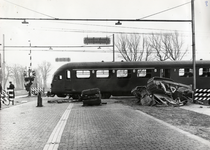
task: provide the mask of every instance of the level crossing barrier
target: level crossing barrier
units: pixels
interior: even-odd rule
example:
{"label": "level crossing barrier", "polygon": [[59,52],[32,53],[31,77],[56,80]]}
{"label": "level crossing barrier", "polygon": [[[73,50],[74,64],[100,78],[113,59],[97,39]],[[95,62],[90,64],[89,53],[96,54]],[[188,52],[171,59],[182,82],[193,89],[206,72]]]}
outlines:
{"label": "level crossing barrier", "polygon": [[31,93],[34,95],[38,95],[39,92],[43,93],[41,92],[43,92],[43,88],[41,87],[31,87]]}
{"label": "level crossing barrier", "polygon": [[14,101],[15,95],[14,89],[8,89],[7,92],[8,92],[10,101],[12,101],[12,105],[14,105]]}
{"label": "level crossing barrier", "polygon": [[205,105],[210,105],[210,89],[196,89],[194,95],[194,101],[197,103]]}

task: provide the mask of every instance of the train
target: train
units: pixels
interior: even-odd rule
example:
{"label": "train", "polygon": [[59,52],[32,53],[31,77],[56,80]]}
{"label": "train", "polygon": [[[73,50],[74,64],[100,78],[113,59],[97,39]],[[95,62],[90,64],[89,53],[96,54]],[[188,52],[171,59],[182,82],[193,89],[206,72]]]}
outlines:
{"label": "train", "polygon": [[[109,98],[112,96],[126,96],[131,95],[131,90],[137,86],[146,86],[149,79],[153,77],[160,77],[169,78],[176,82],[177,82],[189,85],[193,85],[193,61],[148,61],[130,62],[126,62],[120,61],[122,62],[71,62],[63,65],[56,70],[52,78],[50,95],[53,96],[64,97],[68,96],[76,99],[80,97],[82,91],[86,89],[96,88],[100,88],[102,98]],[[201,61],[196,61],[196,88],[206,89],[210,88],[210,61],[199,60]]]}

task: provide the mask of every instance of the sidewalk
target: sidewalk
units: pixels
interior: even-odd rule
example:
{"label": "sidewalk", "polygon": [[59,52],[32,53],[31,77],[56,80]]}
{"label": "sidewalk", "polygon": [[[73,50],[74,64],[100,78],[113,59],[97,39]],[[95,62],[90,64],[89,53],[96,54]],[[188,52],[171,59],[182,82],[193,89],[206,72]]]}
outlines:
{"label": "sidewalk", "polygon": [[20,104],[28,102],[37,100],[37,97],[35,96],[29,97],[26,95],[22,95],[20,96],[16,96],[14,100],[14,104],[11,100],[10,103],[10,105],[4,105],[2,102],[1,107],[0,111],[1,110],[7,108],[9,108]]}
{"label": "sidewalk", "polygon": [[47,99],[43,100],[43,107],[36,107],[37,103],[34,96],[30,98],[23,98],[18,100],[25,100],[30,101],[19,105],[15,105],[11,107],[0,110],[0,119],[1,117],[0,124],[0,150],[15,150],[19,149],[24,150],[42,150],[47,141],[51,133],[55,127],[60,118],[64,112],[68,105],[66,104],[48,104]]}

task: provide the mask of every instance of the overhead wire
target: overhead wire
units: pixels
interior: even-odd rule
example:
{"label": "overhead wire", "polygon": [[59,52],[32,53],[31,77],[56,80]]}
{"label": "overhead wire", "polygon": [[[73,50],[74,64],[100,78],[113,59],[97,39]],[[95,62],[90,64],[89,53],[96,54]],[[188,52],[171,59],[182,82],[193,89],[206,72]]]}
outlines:
{"label": "overhead wire", "polygon": [[[50,31],[61,32],[68,32],[83,33],[102,33],[117,34],[134,34],[149,35],[155,34],[156,35],[161,35],[165,33],[170,33],[168,32],[151,32],[153,33],[149,32],[150,33],[146,32],[136,32],[138,31],[133,32],[119,31],[111,31],[95,30],[89,30],[77,29],[61,28],[45,27],[31,27],[33,26],[27,28],[32,28],[34,30]],[[183,34],[180,36],[187,37],[190,35],[186,34],[188,35],[183,35]],[[175,30],[173,31],[178,31],[176,30]]]}
{"label": "overhead wire", "polygon": [[[111,27],[126,28],[136,29],[140,29],[153,30],[160,30],[169,31],[173,31],[175,30],[160,29],[144,28],[133,27],[117,26],[100,25],[98,25],[88,24],[92,26],[96,26]],[[17,4],[9,1],[7,0],[3,0],[5,1],[12,4],[25,9],[39,14],[55,19],[56,19],[58,18],[42,13],[35,10],[33,10],[23,6]],[[191,2],[189,2],[182,4],[168,9],[152,14],[141,18],[136,20],[139,20],[150,17],[151,16],[153,16],[167,11],[180,7],[189,3]],[[78,25],[89,25],[87,24],[78,23],[76,24]],[[70,24],[75,24],[77,23],[69,23]]]}
{"label": "overhead wire", "polygon": [[[68,50],[70,49],[64,49],[66,50],[61,49],[47,50],[38,50],[34,49],[31,51],[39,51],[54,52],[80,52],[78,53],[85,52],[89,52],[104,53],[113,53],[113,50],[78,50],[74,49]],[[8,49],[6,50],[9,51],[27,51],[29,50],[18,49],[20,50]],[[152,49],[151,53],[155,53],[157,51],[153,50]],[[115,52],[116,53],[120,53],[117,49]],[[136,52],[139,53],[143,53],[141,52]],[[135,52],[131,52],[129,53],[133,53]],[[183,51],[185,50],[180,50]],[[146,53],[145,51],[144,53]]]}
{"label": "overhead wire", "polygon": [[[113,25],[115,26],[110,25],[106,25],[92,24],[77,23],[67,22],[61,22],[59,23],[66,24],[73,24],[77,25],[92,26],[99,26],[103,27],[116,28],[121,28],[134,29],[138,29],[151,30],[155,30],[170,31],[175,31],[173,30],[166,29],[152,28],[148,28],[134,27],[128,26],[130,27],[126,26],[119,26]],[[191,31],[177,30],[176,31],[185,32],[189,32]]]}
{"label": "overhead wire", "polygon": [[[110,33],[127,34],[153,34],[155,33],[150,33],[134,32],[120,32],[108,31],[104,31],[88,30],[72,29],[56,28],[58,29],[54,28],[46,28],[48,29],[44,29],[44,31],[48,30],[48,31],[52,30],[50,31],[67,32],[73,32],[90,33]],[[157,12],[153,14],[143,17],[137,20],[143,19],[160,14],[170,10],[175,9],[182,6],[189,4],[191,2],[186,2],[186,3],[173,7],[170,8],[159,12]],[[37,13],[51,18],[55,18],[56,19],[55,17],[39,12],[25,7],[9,1],[5,0],[3,1],[5,1],[12,4],[20,7],[31,11]],[[120,26],[120,28],[124,28],[137,29],[156,30],[172,31],[174,30],[160,29],[145,28],[131,27]],[[79,25],[85,25],[96,26],[111,27],[115,27],[117,26],[102,25],[98,25],[88,24],[76,23]],[[75,23],[69,23],[72,24],[77,24]],[[158,34],[157,32],[156,34]],[[119,29],[119,26],[118,27]]]}
{"label": "overhead wire", "polygon": [[146,18],[160,14],[164,12],[169,11],[173,9],[176,9],[177,8],[188,4],[192,2],[190,1],[183,4],[179,5],[178,5],[174,7],[172,7],[168,9],[158,12],[155,13],[141,18],[140,18],[136,20],[141,20]]}
{"label": "overhead wire", "polygon": [[3,0],[5,1],[16,6],[20,7],[33,12],[43,15],[47,17],[53,18],[56,19],[55,17],[42,13],[28,8],[17,4],[7,0]]}

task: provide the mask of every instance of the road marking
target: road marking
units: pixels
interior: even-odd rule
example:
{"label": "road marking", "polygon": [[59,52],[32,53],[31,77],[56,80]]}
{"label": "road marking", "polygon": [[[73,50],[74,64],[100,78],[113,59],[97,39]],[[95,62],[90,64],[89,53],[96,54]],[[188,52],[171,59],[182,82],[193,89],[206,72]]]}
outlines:
{"label": "road marking", "polygon": [[71,102],[68,107],[63,114],[61,118],[54,129],[49,138],[43,150],[56,150],[58,149],[62,134],[64,129],[70,113],[73,106],[73,105]]}

